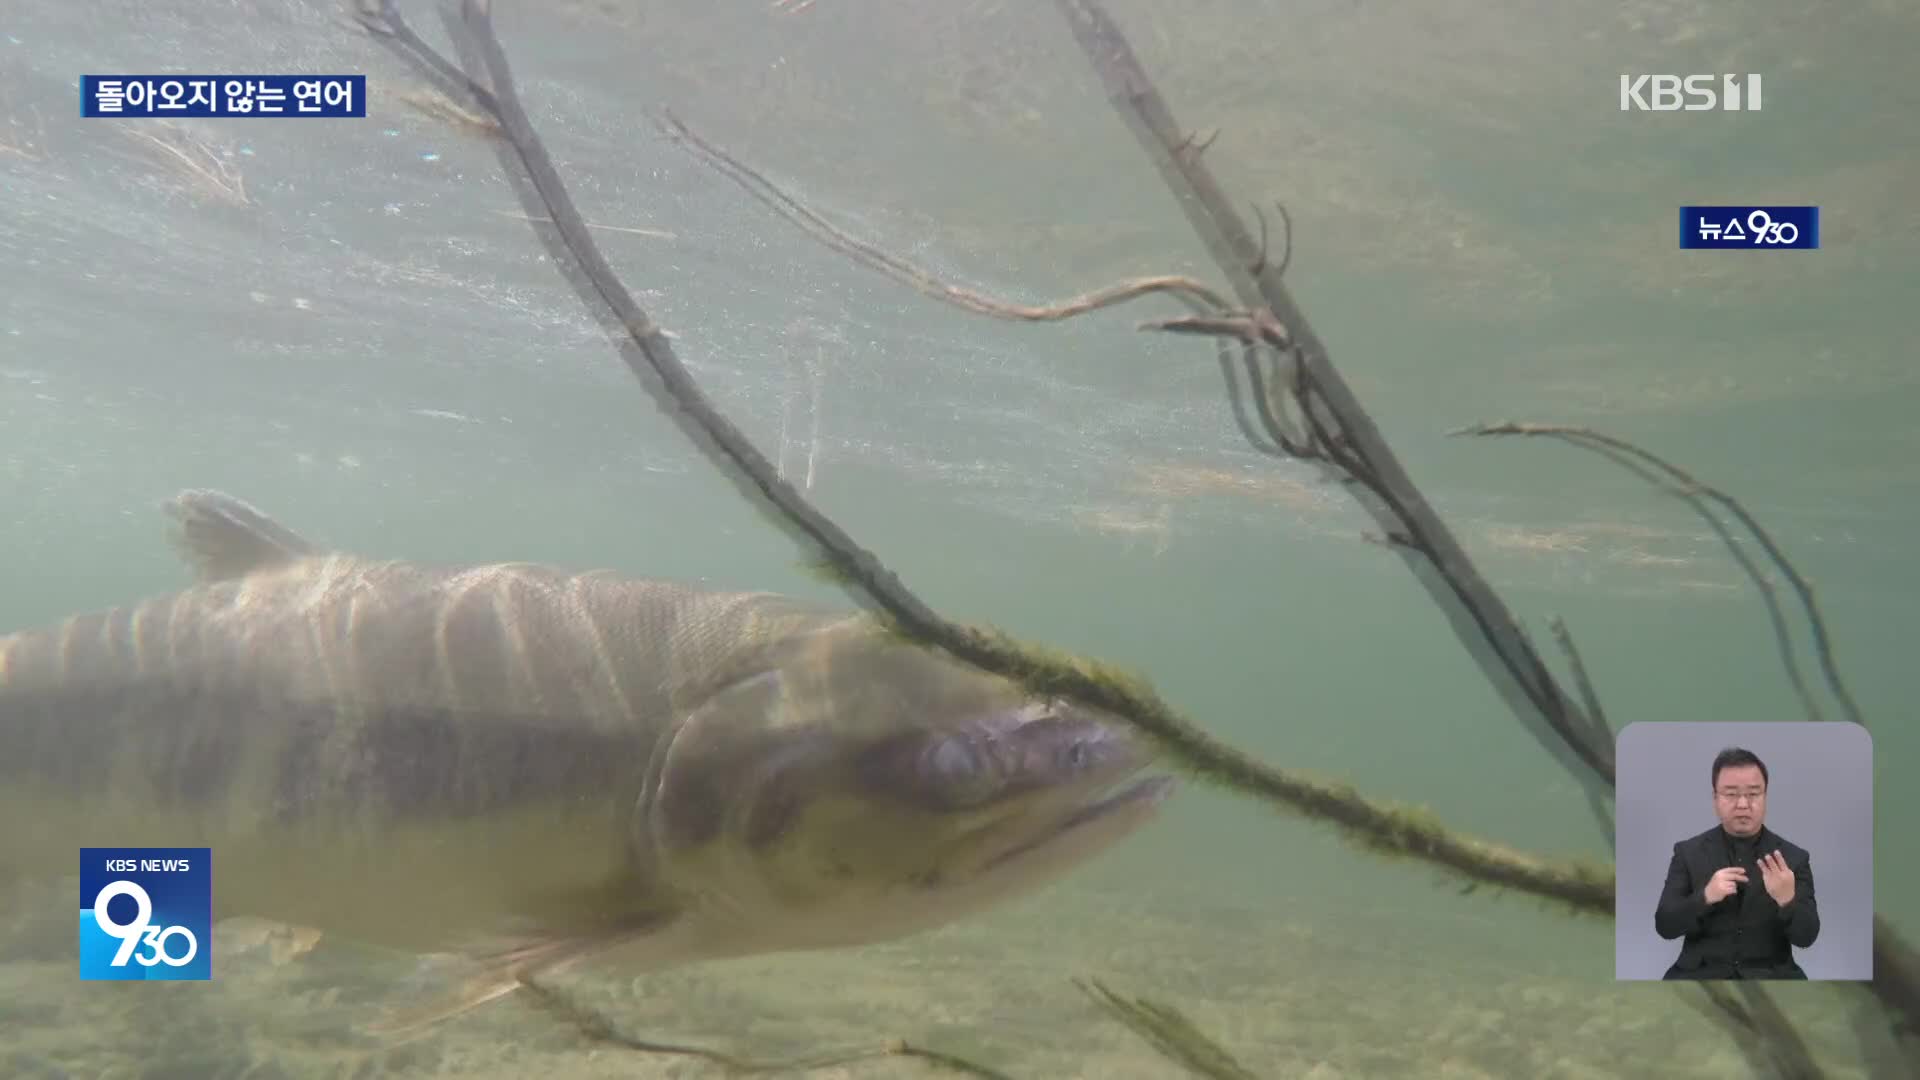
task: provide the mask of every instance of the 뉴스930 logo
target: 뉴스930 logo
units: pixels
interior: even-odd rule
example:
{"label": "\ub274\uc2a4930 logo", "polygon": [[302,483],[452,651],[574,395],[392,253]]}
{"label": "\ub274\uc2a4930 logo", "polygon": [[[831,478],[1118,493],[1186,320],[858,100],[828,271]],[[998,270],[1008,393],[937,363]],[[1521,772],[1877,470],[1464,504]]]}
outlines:
{"label": "\ub274\uc2a4930 logo", "polygon": [[1760,111],[1762,107],[1762,78],[1760,74],[1684,75],[1636,75],[1621,74],[1619,78],[1620,111]]}
{"label": "\ub274\uc2a4930 logo", "polygon": [[1818,206],[1772,205],[1750,206],[1683,206],[1680,215],[1680,247],[1684,249],[1746,250],[1816,250],[1820,247]]}
{"label": "\ub274\uc2a4930 logo", "polygon": [[212,977],[209,950],[211,930],[210,850],[205,848],[82,848],[79,932],[80,974],[84,980],[204,980]]}

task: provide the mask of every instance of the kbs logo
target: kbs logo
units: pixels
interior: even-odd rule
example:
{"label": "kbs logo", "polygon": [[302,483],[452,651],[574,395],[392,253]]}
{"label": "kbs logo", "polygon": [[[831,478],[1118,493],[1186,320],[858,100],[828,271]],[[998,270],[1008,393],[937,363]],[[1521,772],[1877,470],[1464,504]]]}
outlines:
{"label": "kbs logo", "polygon": [[79,961],[82,980],[208,980],[211,976],[209,946],[211,929],[210,848],[82,848],[80,852]]}
{"label": "kbs logo", "polygon": [[1619,76],[1620,111],[1760,111],[1762,107],[1762,78],[1760,74],[1688,75],[1623,75]]}

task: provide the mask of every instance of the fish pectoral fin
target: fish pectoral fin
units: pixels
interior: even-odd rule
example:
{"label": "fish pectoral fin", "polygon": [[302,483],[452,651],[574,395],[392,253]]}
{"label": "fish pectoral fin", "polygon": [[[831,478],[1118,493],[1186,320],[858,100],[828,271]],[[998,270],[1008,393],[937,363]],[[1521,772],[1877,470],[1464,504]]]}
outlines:
{"label": "fish pectoral fin", "polygon": [[281,967],[310,953],[321,941],[324,932],[315,928],[243,916],[234,916],[221,919],[215,925],[215,935],[224,955],[256,953],[271,967]]}
{"label": "fish pectoral fin", "polygon": [[651,923],[638,927],[628,926],[580,936],[537,936],[496,939],[455,954],[470,973],[452,990],[415,1003],[388,1008],[364,1029],[370,1034],[387,1037],[411,1035],[508,995],[538,976],[554,974],[581,960],[651,933],[656,925]]}
{"label": "fish pectoral fin", "polygon": [[193,566],[202,581],[216,581],[240,576],[319,553],[318,547],[242,500],[217,491],[191,488],[176,495],[163,506],[175,527],[174,542],[184,558]]}

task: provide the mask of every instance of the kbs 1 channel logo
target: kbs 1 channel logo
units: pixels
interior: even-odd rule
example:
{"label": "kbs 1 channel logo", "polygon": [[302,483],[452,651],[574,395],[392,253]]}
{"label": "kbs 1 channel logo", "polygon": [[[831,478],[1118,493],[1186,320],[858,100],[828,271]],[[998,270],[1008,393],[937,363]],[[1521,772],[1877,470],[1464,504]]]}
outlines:
{"label": "kbs 1 channel logo", "polygon": [[79,967],[82,980],[207,980],[211,978],[211,856],[209,848],[81,848],[80,853]]}
{"label": "kbs 1 channel logo", "polygon": [[1619,108],[1621,112],[1636,111],[1665,112],[1740,111],[1761,112],[1763,99],[1763,80],[1760,74],[1750,73],[1743,76],[1736,74],[1644,74],[1619,76]]}

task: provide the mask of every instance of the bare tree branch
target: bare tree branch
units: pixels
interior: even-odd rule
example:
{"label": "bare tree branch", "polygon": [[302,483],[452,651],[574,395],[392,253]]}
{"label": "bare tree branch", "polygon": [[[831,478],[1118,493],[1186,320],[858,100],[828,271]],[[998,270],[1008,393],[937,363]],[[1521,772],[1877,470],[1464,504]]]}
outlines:
{"label": "bare tree branch", "polygon": [[1613,746],[1588,738],[1592,726],[1558,685],[1520,631],[1518,623],[1405,472],[1378,429],[1333,366],[1326,349],[1291,298],[1278,269],[1260,258],[1260,248],[1200,157],[1187,152],[1187,137],[1116,24],[1095,0],[1056,0],[1056,4],[1101,80],[1111,102],[1141,143],[1246,309],[1283,330],[1311,395],[1302,403],[1304,415],[1329,427],[1329,441],[1336,437],[1346,460],[1358,468],[1368,497],[1361,500],[1386,535],[1406,538],[1393,547],[1427,588],[1494,685],[1538,742],[1582,780],[1597,811],[1608,797],[1613,775]]}
{"label": "bare tree branch", "polygon": [[[1713,527],[1765,599],[1787,672],[1813,721],[1824,718],[1800,672],[1783,615],[1778,606],[1773,586],[1706,503],[1720,504],[1746,528],[1778,570],[1790,581],[1802,603],[1826,683],[1850,722],[1865,723],[1835,663],[1830,636],[1809,582],[1802,576],[1759,522],[1731,495],[1700,482],[1686,470],[1630,442],[1586,428],[1547,424],[1504,422],[1466,427],[1452,433],[1485,436],[1512,435],[1553,437],[1604,455],[1684,500]],[[1642,466],[1649,466],[1666,477],[1665,482]]]}

